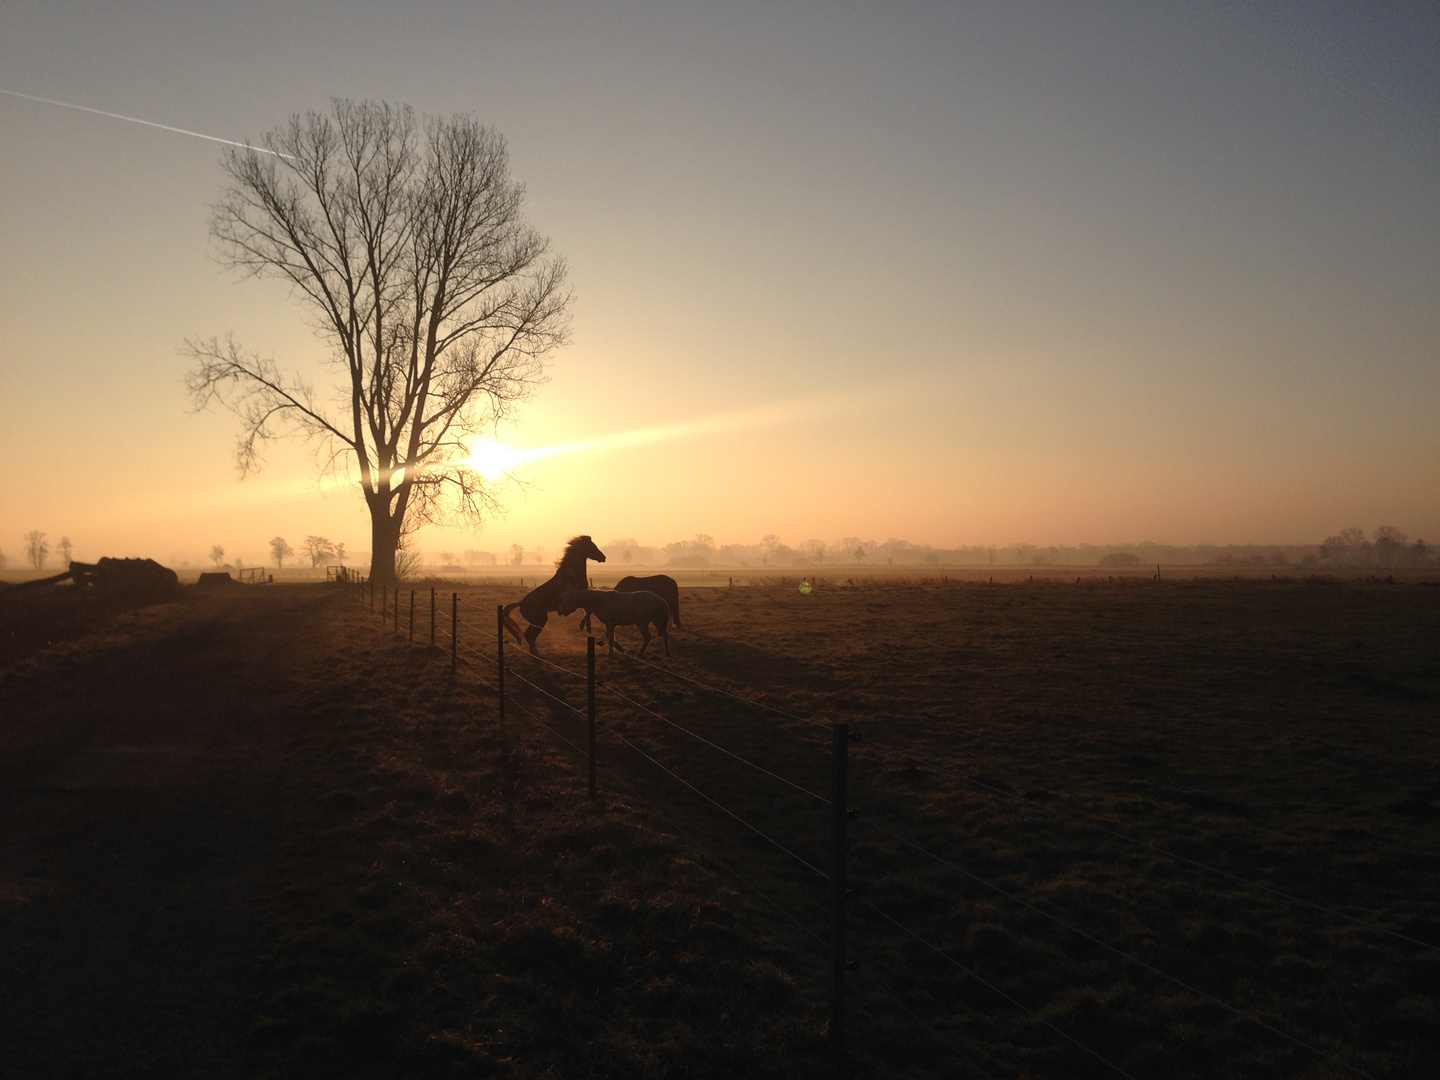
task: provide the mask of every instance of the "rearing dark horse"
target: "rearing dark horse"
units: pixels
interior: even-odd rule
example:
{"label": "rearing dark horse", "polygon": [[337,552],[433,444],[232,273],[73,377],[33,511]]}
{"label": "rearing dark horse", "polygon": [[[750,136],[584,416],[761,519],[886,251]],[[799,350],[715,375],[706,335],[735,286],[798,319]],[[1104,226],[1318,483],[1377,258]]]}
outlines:
{"label": "rearing dark horse", "polygon": [[517,644],[521,643],[522,635],[517,623],[511,617],[510,612],[517,607],[529,624],[522,637],[533,655],[539,656],[535,642],[548,620],[548,614],[557,610],[561,593],[567,583],[573,583],[575,588],[584,589],[588,583],[586,564],[587,558],[604,563],[607,558],[587,534],[570,539],[558,564],[554,576],[527,594],[521,601],[504,606],[502,613],[503,623],[515,637]]}

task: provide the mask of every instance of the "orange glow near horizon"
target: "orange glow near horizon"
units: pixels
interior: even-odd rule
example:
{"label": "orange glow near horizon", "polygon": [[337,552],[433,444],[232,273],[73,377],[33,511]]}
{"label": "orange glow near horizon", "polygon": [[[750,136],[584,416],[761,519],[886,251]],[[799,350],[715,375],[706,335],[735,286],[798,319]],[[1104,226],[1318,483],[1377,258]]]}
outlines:
{"label": "orange glow near horizon", "polygon": [[[1440,537],[1439,246],[1423,225],[1440,219],[1430,55],[1405,43],[1436,41],[1440,10],[1423,4],[1326,18],[1165,7],[1140,20],[1093,4],[1066,7],[1041,28],[1018,6],[933,5],[905,15],[865,5],[819,28],[803,13],[738,6],[656,20],[640,7],[589,20],[552,7],[427,9],[381,12],[355,29],[354,47],[426,57],[424,83],[394,92],[437,117],[475,108],[508,139],[527,224],[568,267],[572,325],[534,389],[492,426],[486,406],[432,464],[484,487],[485,518],[423,526],[421,550],[551,551],[577,533],[655,546],[705,533],[721,544],[856,537],[936,546],[1316,543],[1342,529],[1390,524],[1433,545]],[[72,539],[76,559],[131,555],[201,564],[216,546],[254,566],[273,537],[325,536],[361,553],[374,543],[357,464],[325,442],[265,441],[263,474],[237,480],[233,449],[244,424],[217,403],[197,414],[185,392],[182,341],[230,333],[343,417],[349,405],[333,338],[284,279],[217,271],[210,210],[227,186],[212,138],[244,143],[347,87],[327,63],[272,66],[275,26],[234,4],[177,25],[161,8],[67,17],[63,5],[29,5],[0,38],[7,168],[0,170],[0,396],[9,408],[0,442],[18,462],[0,504],[0,565],[16,570],[30,530]],[[284,30],[298,55],[332,56],[331,27],[305,19]],[[181,53],[217,60],[182,71],[171,63]],[[124,40],[125,70],[108,62]]]}

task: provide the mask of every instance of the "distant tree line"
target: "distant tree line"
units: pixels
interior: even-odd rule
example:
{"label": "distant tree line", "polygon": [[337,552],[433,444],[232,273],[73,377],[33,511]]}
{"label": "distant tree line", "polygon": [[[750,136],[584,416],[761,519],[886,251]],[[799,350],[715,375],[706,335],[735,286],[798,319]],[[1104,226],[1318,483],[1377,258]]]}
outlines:
{"label": "distant tree line", "polygon": [[[1166,545],[1150,542],[1104,545],[1044,546],[1022,543],[999,546],[934,547],[894,538],[881,542],[852,536],[785,542],[776,534],[766,534],[753,544],[719,544],[707,533],[659,545],[642,544],[632,537],[617,537],[602,545],[613,567],[654,566],[693,568],[712,566],[787,569],[844,569],[852,573],[877,568],[1104,566],[1115,568],[1162,565],[1315,569],[1350,567],[1396,568],[1434,566],[1437,554],[1422,540],[1413,540],[1395,526],[1380,526],[1368,535],[1359,527],[1349,528],[1316,544],[1249,545]],[[499,566],[547,565],[552,555],[544,546],[513,543],[502,553],[470,549],[426,553],[414,548],[407,536],[398,556],[401,578],[418,576],[423,566],[454,573]],[[347,561],[346,545],[313,535],[305,538],[300,553],[313,567]],[[278,535],[270,541],[271,560],[279,569],[297,553]],[[35,565],[31,536],[49,552],[43,534],[27,534],[26,559]],[[209,555],[219,568],[226,550],[217,543]]]}
{"label": "distant tree line", "polygon": [[[22,541],[25,561],[37,572],[45,569],[47,560],[52,551],[45,532],[38,530],[32,530],[23,534]],[[73,545],[68,536],[63,536],[53,550],[60,555],[62,567],[67,569],[72,561]],[[0,551],[0,569],[4,569],[8,561],[4,554]]]}
{"label": "distant tree line", "polygon": [[1349,529],[1318,544],[1244,545],[1166,545],[1149,542],[1106,545],[1044,546],[1022,543],[999,546],[934,547],[894,538],[881,542],[851,536],[786,543],[777,534],[767,534],[754,544],[718,544],[706,534],[657,546],[640,544],[632,537],[613,538],[603,547],[612,562],[654,566],[699,567],[712,565],[757,568],[845,568],[851,571],[877,567],[998,567],[1190,565],[1297,567],[1354,566],[1426,566],[1435,563],[1435,553],[1421,540],[1411,542],[1404,532],[1392,526],[1380,526],[1368,540],[1362,529]]}
{"label": "distant tree line", "polygon": [[1434,560],[1433,554],[1422,538],[1412,542],[1404,531],[1392,525],[1383,525],[1376,528],[1370,539],[1360,527],[1351,527],[1327,538],[1319,545],[1318,560],[1329,565],[1374,566],[1389,567],[1430,565]]}
{"label": "distant tree line", "polygon": [[[347,554],[344,542],[337,543],[324,536],[310,535],[303,540],[301,549],[302,557],[307,558],[312,569],[329,564],[345,565]],[[268,545],[272,560],[278,569],[283,569],[286,559],[296,555],[295,550],[286,538],[277,535],[270,540]],[[211,551],[211,558],[218,564],[224,553],[224,548],[217,544]]]}

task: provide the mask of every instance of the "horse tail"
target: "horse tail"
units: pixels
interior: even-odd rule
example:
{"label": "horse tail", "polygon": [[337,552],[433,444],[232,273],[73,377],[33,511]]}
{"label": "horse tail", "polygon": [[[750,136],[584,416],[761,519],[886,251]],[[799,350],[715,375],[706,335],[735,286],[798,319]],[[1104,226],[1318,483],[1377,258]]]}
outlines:
{"label": "horse tail", "polygon": [[510,617],[510,612],[516,608],[520,607],[521,602],[515,602],[504,607],[501,614],[502,622],[505,628],[511,632],[515,638],[517,645],[524,644],[520,629],[517,623]]}

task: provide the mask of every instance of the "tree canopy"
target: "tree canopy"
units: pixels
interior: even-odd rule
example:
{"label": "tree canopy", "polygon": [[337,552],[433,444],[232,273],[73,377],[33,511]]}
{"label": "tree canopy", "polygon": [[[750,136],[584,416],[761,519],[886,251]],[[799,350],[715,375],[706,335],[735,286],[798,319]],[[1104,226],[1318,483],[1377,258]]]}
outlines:
{"label": "tree canopy", "polygon": [[542,360],[567,340],[569,300],[565,264],[523,217],[524,186],[510,179],[505,139],[467,114],[417,121],[409,106],[335,100],[330,112],[295,116],[252,147],[226,150],[222,163],[231,185],[213,209],[210,230],[228,264],[248,274],[282,278],[307,310],[337,377],[330,392],[227,339],[187,340],[189,393],[197,408],[219,400],[242,420],[235,457],[242,474],[259,469],[265,443],[286,434],[318,439],[326,449],[325,463],[357,474],[372,521],[372,578],[395,581],[395,554],[403,535],[426,523],[457,518],[476,525],[498,508],[494,488],[467,464],[473,440],[510,413],[543,380]]}

